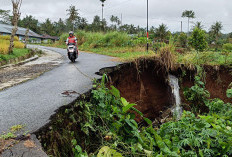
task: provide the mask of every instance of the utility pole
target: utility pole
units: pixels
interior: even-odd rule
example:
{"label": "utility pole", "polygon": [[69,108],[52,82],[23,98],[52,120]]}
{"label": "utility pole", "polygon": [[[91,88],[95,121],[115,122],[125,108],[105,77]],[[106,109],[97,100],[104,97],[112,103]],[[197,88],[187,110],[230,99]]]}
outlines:
{"label": "utility pole", "polygon": [[181,34],[183,31],[183,25],[181,20]]}
{"label": "utility pole", "polygon": [[123,22],[122,21],[123,16],[122,18],[122,12],[121,15],[121,27]]}
{"label": "utility pole", "polygon": [[149,18],[149,12],[148,8],[149,10],[148,0],[147,1],[147,53],[149,49],[149,27],[148,29],[149,25],[149,20],[148,22]]}
{"label": "utility pole", "polygon": [[102,3],[102,30],[104,33],[104,20],[103,22],[104,18],[104,9],[103,11],[104,7],[104,3]]}
{"label": "utility pole", "polygon": [[104,12],[103,14],[104,9],[103,11],[104,5],[102,2],[102,22],[103,20],[103,16]]}

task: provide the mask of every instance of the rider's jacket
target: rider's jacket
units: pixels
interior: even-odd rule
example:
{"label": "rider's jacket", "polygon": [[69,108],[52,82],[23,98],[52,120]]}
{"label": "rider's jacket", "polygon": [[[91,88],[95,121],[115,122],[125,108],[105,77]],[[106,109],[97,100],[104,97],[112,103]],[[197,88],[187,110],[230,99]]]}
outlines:
{"label": "rider's jacket", "polygon": [[74,35],[73,37],[68,37],[66,41],[66,44],[73,44],[77,45],[77,39]]}

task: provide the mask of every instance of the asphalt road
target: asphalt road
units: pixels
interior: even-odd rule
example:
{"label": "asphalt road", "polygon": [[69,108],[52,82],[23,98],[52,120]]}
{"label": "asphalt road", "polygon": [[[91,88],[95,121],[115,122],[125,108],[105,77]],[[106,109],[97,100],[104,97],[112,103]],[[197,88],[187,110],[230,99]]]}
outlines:
{"label": "asphalt road", "polygon": [[25,131],[33,132],[40,128],[49,122],[50,116],[54,114],[57,109],[65,105],[70,103],[78,97],[78,94],[74,94],[70,97],[65,96],[61,94],[68,90],[75,91],[78,93],[82,94],[88,91],[92,86],[92,80],[89,78],[101,78],[97,75],[95,73],[99,71],[101,68],[114,66],[118,64],[118,63],[112,61],[113,58],[106,56],[96,54],[86,53],[81,53],[76,63],[71,63],[66,56],[66,50],[57,48],[42,47],[59,53],[64,56],[64,61],[60,66],[56,68],[51,71],[47,72],[38,78],[16,86],[0,92],[0,134],[7,131],[11,126],[18,125],[25,125]]}

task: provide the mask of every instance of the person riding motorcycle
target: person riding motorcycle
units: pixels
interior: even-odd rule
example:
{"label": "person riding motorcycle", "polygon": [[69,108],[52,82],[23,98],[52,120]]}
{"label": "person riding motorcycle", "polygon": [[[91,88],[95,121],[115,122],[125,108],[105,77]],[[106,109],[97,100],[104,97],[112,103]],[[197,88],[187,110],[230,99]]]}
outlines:
{"label": "person riding motorcycle", "polygon": [[66,45],[74,45],[75,47],[75,52],[77,53],[75,53],[77,56],[78,57],[77,43],[77,39],[74,35],[74,33],[75,32],[71,31],[69,32],[69,36],[66,41]]}

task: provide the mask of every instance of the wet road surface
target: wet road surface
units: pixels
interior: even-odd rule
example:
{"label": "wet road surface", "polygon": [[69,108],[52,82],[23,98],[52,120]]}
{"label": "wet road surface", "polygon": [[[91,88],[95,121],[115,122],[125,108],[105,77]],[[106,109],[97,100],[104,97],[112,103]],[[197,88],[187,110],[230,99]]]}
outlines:
{"label": "wet road surface", "polygon": [[[92,82],[91,78],[101,78],[97,75],[95,73],[99,71],[101,68],[114,66],[118,64],[117,62],[112,62],[113,58],[106,56],[96,54],[86,53],[81,53],[76,63],[70,63],[66,56],[66,50],[64,49],[43,47],[44,48],[57,52],[63,55],[64,57],[63,63],[58,67],[50,71],[35,79],[0,92],[0,134],[8,130],[11,126],[18,125],[25,125],[25,130],[31,132],[35,131],[43,126],[49,122],[50,116],[54,114],[57,109],[65,105],[70,103],[78,97],[78,93],[82,94],[86,92],[92,88]],[[70,93],[72,95],[66,96],[61,93],[68,93],[65,91],[76,91]]]}

